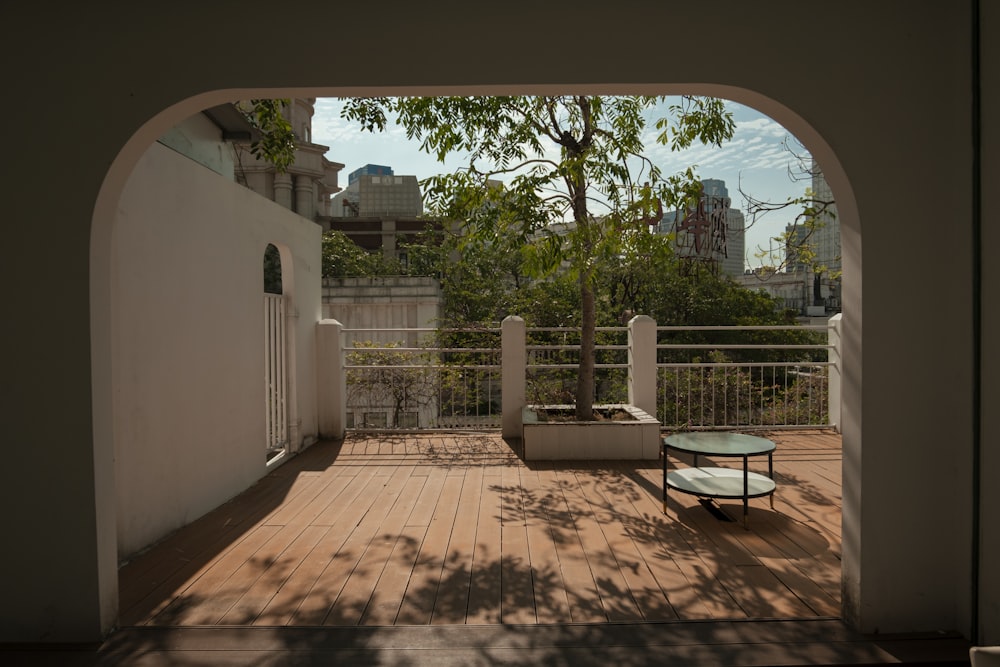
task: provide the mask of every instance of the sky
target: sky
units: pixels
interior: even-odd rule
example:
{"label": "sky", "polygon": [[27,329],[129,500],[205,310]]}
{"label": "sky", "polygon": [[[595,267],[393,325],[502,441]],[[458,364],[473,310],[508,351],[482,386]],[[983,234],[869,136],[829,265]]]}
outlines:
{"label": "sky", "polygon": [[[746,211],[746,205],[739,189],[759,200],[777,203],[802,196],[810,185],[808,181],[792,179],[788,170],[796,170],[799,161],[789,148],[808,159],[808,154],[789,131],[769,117],[749,107],[728,101],[736,125],[734,137],[720,148],[697,145],[684,151],[671,152],[669,147],[655,144],[651,128],[646,154],[667,176],[695,165],[698,177],[724,180],[734,207]],[[451,160],[442,165],[434,157],[420,151],[418,143],[408,139],[401,127],[392,124],[382,133],[363,132],[358,126],[340,118],[341,101],[334,98],[318,98],[312,124],[313,142],[330,147],[326,158],[345,165],[341,173],[341,187],[345,186],[348,173],[367,164],[391,166],[395,175],[415,175],[419,180],[437,174],[450,172],[463,165],[459,159]],[[746,230],[746,267],[758,266],[764,261],[755,256],[755,250],[774,246],[770,239],[782,233],[796,213],[790,208],[767,214]]]}

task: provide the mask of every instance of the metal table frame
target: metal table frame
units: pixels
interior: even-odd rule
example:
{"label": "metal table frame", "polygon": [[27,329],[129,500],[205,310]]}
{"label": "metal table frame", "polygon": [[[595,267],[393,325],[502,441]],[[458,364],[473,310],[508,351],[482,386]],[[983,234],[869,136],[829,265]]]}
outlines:
{"label": "metal table frame", "polygon": [[[757,436],[727,432],[685,432],[662,437],[661,454],[663,461],[663,514],[667,513],[668,488],[700,497],[743,499],[743,526],[748,527],[749,498],[769,496],[771,509],[774,508],[773,452],[776,446],[773,441]],[[706,467],[699,466],[698,456],[743,458],[742,472],[732,468]],[[693,466],[668,472],[668,460],[670,450],[694,455]],[[749,457],[764,455],[768,456],[768,476],[749,471]]]}

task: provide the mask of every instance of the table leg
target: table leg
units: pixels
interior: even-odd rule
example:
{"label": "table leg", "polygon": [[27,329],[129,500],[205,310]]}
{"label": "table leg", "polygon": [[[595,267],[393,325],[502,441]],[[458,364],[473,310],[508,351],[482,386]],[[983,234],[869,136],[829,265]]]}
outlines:
{"label": "table leg", "polygon": [[744,528],[748,528],[748,455],[743,455],[743,485],[744,490],[743,503],[744,506],[743,519]]}
{"label": "table leg", "polygon": [[662,467],[663,473],[663,514],[667,515],[667,462],[668,450],[665,444],[661,444],[661,452],[663,459]]}
{"label": "table leg", "polygon": [[[768,474],[770,479],[774,480],[773,467],[773,452],[768,452]],[[769,495],[770,507],[773,511],[774,507],[774,495],[775,491],[771,491],[773,492]]]}

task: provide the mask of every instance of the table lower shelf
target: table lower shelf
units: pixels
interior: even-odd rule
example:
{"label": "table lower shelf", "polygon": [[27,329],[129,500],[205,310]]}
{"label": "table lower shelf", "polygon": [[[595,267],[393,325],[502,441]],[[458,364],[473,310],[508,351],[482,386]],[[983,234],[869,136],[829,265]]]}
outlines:
{"label": "table lower shelf", "polygon": [[672,470],[667,475],[667,485],[672,489],[686,493],[705,497],[738,499],[759,497],[772,494],[776,487],[775,482],[766,476],[752,472],[747,472],[747,489],[744,493],[744,473],[742,469],[714,467],[691,467]]}

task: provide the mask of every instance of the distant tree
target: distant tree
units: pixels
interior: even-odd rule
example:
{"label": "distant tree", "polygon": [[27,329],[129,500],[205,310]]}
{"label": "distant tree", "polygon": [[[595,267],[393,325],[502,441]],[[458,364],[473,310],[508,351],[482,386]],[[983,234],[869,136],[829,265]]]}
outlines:
{"label": "distant tree", "polygon": [[322,243],[322,274],[323,278],[365,277],[401,274],[402,269],[398,261],[385,257],[381,252],[371,253],[357,245],[345,234],[338,230],[331,230],[323,234]]}
{"label": "distant tree", "polygon": [[[429,179],[425,192],[429,208],[444,218],[466,222],[471,240],[515,242],[524,248],[524,269],[536,277],[546,277],[565,269],[577,282],[581,301],[581,355],[575,396],[577,419],[593,419],[596,311],[595,282],[599,267],[620,254],[622,241],[630,232],[646,228],[662,205],[672,209],[697,198],[700,189],[692,169],[664,179],[658,167],[644,155],[647,129],[646,113],[666,98],[579,96],[358,98],[347,100],[342,114],[370,131],[384,130],[388,114],[394,114],[409,136],[420,141],[422,149],[442,160],[455,153],[469,156],[468,169]],[[718,145],[731,138],[735,124],[722,99],[687,97],[669,108],[669,115],[654,122],[657,142],[681,150],[697,141]],[[510,180],[501,185],[495,177],[503,175]]]}
{"label": "distant tree", "polygon": [[[791,145],[787,139],[783,143],[783,148],[789,155],[791,160],[787,168],[788,176],[793,182],[809,182],[802,196],[788,198],[782,202],[761,199],[739,188],[745,204],[747,229],[760,222],[765,216],[778,212],[794,212],[794,218],[784,231],[770,239],[774,246],[770,248],[755,248],[754,253],[757,260],[762,262],[758,272],[764,278],[801,267],[814,275],[814,291],[818,292],[820,280],[824,274],[834,279],[839,278],[841,274],[818,260],[815,236],[830,221],[835,219],[836,204],[832,198],[819,196],[812,187],[815,177],[822,175],[818,165],[798,142]],[[784,255],[778,262],[774,261],[775,248]]]}
{"label": "distant tree", "polygon": [[365,341],[355,343],[353,349],[347,353],[347,364],[350,368],[347,373],[348,404],[359,408],[375,411],[387,406],[392,414],[392,426],[400,426],[403,412],[415,411],[432,404],[438,393],[438,372],[431,363],[430,355],[416,354],[393,350],[403,345],[399,342],[383,343]]}

